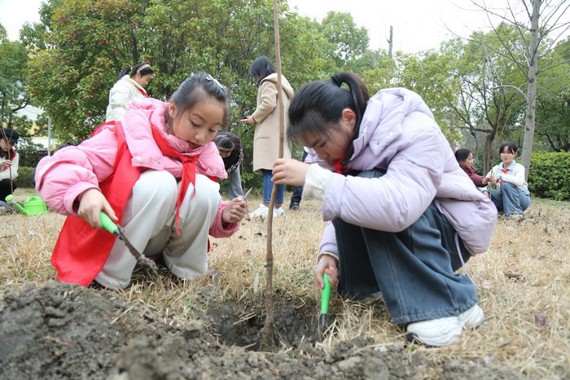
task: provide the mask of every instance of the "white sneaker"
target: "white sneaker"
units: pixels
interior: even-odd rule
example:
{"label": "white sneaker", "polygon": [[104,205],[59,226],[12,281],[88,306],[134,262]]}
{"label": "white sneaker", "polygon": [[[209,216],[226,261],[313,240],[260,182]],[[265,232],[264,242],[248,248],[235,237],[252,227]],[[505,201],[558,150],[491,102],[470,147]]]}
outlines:
{"label": "white sneaker", "polygon": [[274,218],[277,217],[284,215],[285,212],[283,208],[281,207],[277,208],[274,208],[273,212],[273,216]]}
{"label": "white sneaker", "polygon": [[449,345],[458,340],[461,335],[463,328],[463,323],[455,316],[453,317],[449,317],[410,323],[407,327],[406,339],[409,341],[418,341],[423,344],[429,346],[440,347]]}
{"label": "white sneaker", "polygon": [[263,204],[260,204],[258,208],[254,211],[249,214],[249,217],[252,218],[259,218],[264,219],[267,217],[268,213],[268,207]]}
{"label": "white sneaker", "polygon": [[459,320],[465,328],[469,328],[472,329],[476,328],[482,324],[484,320],[484,313],[482,309],[476,304],[466,311],[460,314],[458,317]]}

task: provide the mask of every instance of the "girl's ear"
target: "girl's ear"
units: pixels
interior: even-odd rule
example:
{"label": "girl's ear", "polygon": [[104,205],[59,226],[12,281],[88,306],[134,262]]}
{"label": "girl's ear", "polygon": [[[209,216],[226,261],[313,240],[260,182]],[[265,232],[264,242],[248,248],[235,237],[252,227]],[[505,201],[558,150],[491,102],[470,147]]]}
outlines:
{"label": "girl's ear", "polygon": [[352,109],[348,108],[344,108],[341,114],[342,119],[346,121],[351,128],[354,128],[356,124],[356,115]]}
{"label": "girl's ear", "polygon": [[169,116],[173,119],[176,113],[176,106],[174,102],[175,101],[170,100],[169,103],[168,108]]}

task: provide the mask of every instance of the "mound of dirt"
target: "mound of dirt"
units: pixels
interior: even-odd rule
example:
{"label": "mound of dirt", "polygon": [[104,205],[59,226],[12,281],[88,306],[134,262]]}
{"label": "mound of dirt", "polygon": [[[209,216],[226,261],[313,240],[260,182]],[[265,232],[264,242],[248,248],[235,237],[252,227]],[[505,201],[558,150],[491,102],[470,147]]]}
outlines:
{"label": "mound of dirt", "polygon": [[[139,379],[348,379],[523,379],[509,368],[484,365],[480,363],[432,363],[420,351],[412,352],[396,345],[392,348],[375,348],[365,339],[342,342],[328,351],[310,335],[314,328],[302,312],[287,304],[276,308],[276,336],[282,347],[276,352],[258,352],[259,342],[256,338],[263,324],[262,312],[251,305],[218,304],[201,320],[190,320],[181,326],[174,326],[158,319],[152,311],[140,304],[130,304],[112,292],[85,288],[62,283],[52,282],[41,288],[26,287],[15,291],[6,291],[0,305],[0,377],[6,379],[103,379],[116,380]],[[287,332],[282,326],[287,323]]]}

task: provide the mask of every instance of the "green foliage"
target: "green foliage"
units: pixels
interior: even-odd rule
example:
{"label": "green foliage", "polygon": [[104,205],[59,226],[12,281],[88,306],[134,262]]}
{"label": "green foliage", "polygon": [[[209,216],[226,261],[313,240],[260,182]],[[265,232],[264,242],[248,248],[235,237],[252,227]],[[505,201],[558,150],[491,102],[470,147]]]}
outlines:
{"label": "green foliage", "polygon": [[25,93],[25,89],[28,58],[27,50],[21,43],[13,41],[9,41],[6,36],[5,30],[0,24],[0,126],[5,127],[10,127],[24,132],[30,124],[29,120],[25,117],[17,117],[16,112],[24,107],[28,104],[29,100]]}
{"label": "green foliage", "polygon": [[529,189],[534,196],[562,201],[566,201],[570,200],[570,153],[566,152],[534,152],[532,157],[528,180],[529,185]]}
{"label": "green foliage", "polygon": [[18,169],[18,176],[15,181],[19,188],[34,188],[34,181],[35,167],[21,166]]}

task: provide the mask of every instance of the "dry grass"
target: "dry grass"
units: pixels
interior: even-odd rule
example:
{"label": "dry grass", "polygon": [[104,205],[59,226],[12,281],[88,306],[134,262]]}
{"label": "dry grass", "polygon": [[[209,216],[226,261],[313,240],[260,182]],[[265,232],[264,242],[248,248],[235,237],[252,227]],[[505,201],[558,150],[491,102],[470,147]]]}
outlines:
{"label": "dry grass", "polygon": [[[548,379],[569,378],[570,358],[570,237],[570,204],[535,200],[527,214],[534,220],[521,223],[500,219],[490,251],[471,260],[467,269],[477,282],[481,305],[486,313],[486,322],[476,331],[466,332],[460,342],[448,348],[432,349],[411,345],[406,350],[420,350],[430,358],[445,360],[468,360],[505,365],[533,378]],[[211,267],[221,273],[214,280],[206,279],[194,283],[177,280],[169,276],[136,280],[131,287],[117,294],[134,302],[145,304],[170,324],[206,311],[213,297],[204,297],[203,291],[211,285],[218,289],[223,300],[262,300],[265,279],[266,225],[259,221],[244,221],[241,230],[230,239],[212,239]],[[319,295],[314,285],[313,272],[315,252],[323,226],[316,202],[304,201],[300,212],[287,212],[285,217],[274,219],[273,248],[275,257],[274,290],[276,297],[291,296],[300,303],[314,303],[316,310]],[[64,217],[51,213],[36,217],[27,217],[18,214],[2,216],[0,279],[1,289],[14,288],[28,284],[41,285],[55,277],[48,261]],[[339,340],[360,336],[371,336],[378,347],[402,343],[402,332],[392,323],[382,303],[369,306],[339,300],[334,296],[331,310],[337,316],[334,323],[335,335],[329,335],[323,344],[331,345]],[[15,199],[22,200],[34,193],[18,188]],[[252,209],[258,204],[256,199],[249,203]]]}

